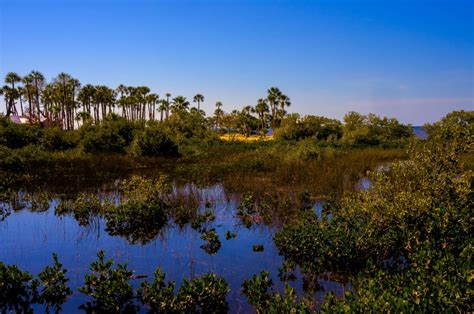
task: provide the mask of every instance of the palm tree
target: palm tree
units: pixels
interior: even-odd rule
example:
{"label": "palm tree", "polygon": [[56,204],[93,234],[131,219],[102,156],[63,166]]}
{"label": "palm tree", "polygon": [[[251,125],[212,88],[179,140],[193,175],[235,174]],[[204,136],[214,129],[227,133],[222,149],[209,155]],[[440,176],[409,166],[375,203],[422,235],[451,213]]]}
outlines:
{"label": "palm tree", "polygon": [[263,130],[264,128],[265,119],[265,115],[267,115],[269,111],[269,107],[267,103],[267,100],[262,98],[257,101],[257,105],[255,107],[255,111],[258,115],[261,123],[261,127],[260,130]]}
{"label": "palm tree", "polygon": [[121,94],[120,95],[120,98],[118,102],[119,107],[123,108],[122,109],[122,117],[125,118],[126,118],[126,108],[124,96],[128,94],[128,88],[122,84],[120,84],[116,89],[117,93]]}
{"label": "palm tree", "polygon": [[277,87],[271,87],[267,92],[268,94],[267,99],[269,103],[271,109],[272,119],[272,129],[274,130],[275,128],[276,112],[280,97],[282,93],[281,92]]}
{"label": "palm tree", "polygon": [[8,72],[5,78],[5,83],[7,84],[11,84],[11,88],[6,90],[5,95],[7,96],[8,100],[7,111],[6,115],[7,117],[12,113],[17,113],[16,105],[15,100],[19,97],[19,93],[15,87],[15,83],[21,82],[21,78],[17,73],[13,72]]}
{"label": "palm tree", "polygon": [[159,95],[154,93],[147,95],[146,97],[148,105],[149,120],[155,120],[156,103],[160,102],[159,101]]}
{"label": "palm tree", "polygon": [[[29,75],[31,78],[33,82],[36,110],[38,113],[38,119],[40,119],[40,115],[41,111],[40,106],[40,96],[45,84],[45,80],[44,76],[41,72],[37,71],[32,71]],[[45,113],[43,113],[43,116],[45,116]]]}
{"label": "palm tree", "polygon": [[25,89],[26,88],[18,86],[20,87],[17,87],[18,93],[19,94],[20,108],[21,116],[24,116],[23,103],[22,101],[23,97],[24,92],[25,94]]}
{"label": "palm tree", "polygon": [[174,112],[178,112],[187,110],[190,104],[189,103],[186,99],[187,98],[182,96],[178,96],[174,98],[173,99],[172,104],[173,102],[172,108]]}
{"label": "palm tree", "polygon": [[216,107],[216,109],[214,113],[216,121],[216,128],[220,127],[219,126],[219,119],[222,115],[223,114],[223,110],[221,108],[223,105],[221,101],[217,101],[215,105]]}
{"label": "palm tree", "polygon": [[169,117],[169,114],[171,107],[170,99],[171,95],[171,93],[167,93],[165,94],[166,98],[166,119],[170,118]]}
{"label": "palm tree", "polygon": [[[83,112],[85,112],[89,114],[90,117],[91,115],[91,106],[93,106],[94,102],[93,103],[94,95],[95,91],[96,93],[96,89],[93,85],[89,84],[85,84],[80,90],[78,94],[77,99],[81,104],[83,108]],[[97,117],[94,113],[94,117],[97,123]]]}
{"label": "palm tree", "polygon": [[[24,85],[24,92],[26,96],[26,98],[28,102],[28,114],[29,122],[32,123],[32,119],[34,118],[35,114],[34,109],[32,105],[33,92],[33,78],[30,73],[30,75],[23,76],[22,82]],[[21,99],[21,94],[20,97]]]}
{"label": "palm tree", "polygon": [[199,112],[200,110],[200,103],[203,102],[204,102],[204,96],[200,94],[196,94],[193,99],[193,101],[198,103],[198,107],[197,108]]}
{"label": "palm tree", "polygon": [[6,94],[6,90],[5,87],[7,86],[2,86],[4,87],[0,87],[0,96],[3,95],[5,95],[4,100],[5,98],[5,104],[7,109],[7,102],[8,104],[7,98],[5,92]]}
{"label": "palm tree", "polygon": [[76,121],[82,121],[82,124],[84,124],[86,120],[92,119],[90,113],[85,111],[80,111],[82,112],[77,113],[76,117]]}
{"label": "palm tree", "polygon": [[290,98],[286,95],[285,94],[281,94],[278,100],[280,105],[281,109],[282,116],[279,118],[283,118],[286,112],[285,111],[285,107],[289,107],[291,104]]}
{"label": "palm tree", "polygon": [[150,88],[146,86],[140,86],[136,88],[137,94],[138,105],[137,110],[137,117],[140,119],[145,120],[145,112],[147,100],[147,96],[150,92]]}
{"label": "palm tree", "polygon": [[242,127],[245,132],[246,137],[249,137],[251,132],[252,126],[252,119],[256,119],[251,114],[255,112],[255,109],[251,106],[248,105],[243,107],[242,112],[241,110],[239,119]]}
{"label": "palm tree", "polygon": [[164,112],[168,110],[168,107],[169,105],[166,99],[163,99],[159,101],[160,119],[160,121],[163,121],[164,113]]}

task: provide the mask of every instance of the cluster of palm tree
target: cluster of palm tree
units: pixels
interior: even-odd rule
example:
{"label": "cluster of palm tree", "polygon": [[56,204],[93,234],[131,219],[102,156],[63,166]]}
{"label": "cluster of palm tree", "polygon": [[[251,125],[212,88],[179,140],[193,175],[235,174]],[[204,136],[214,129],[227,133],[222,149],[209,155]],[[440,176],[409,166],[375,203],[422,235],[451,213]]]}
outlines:
{"label": "cluster of palm tree", "polygon": [[142,86],[135,87],[119,85],[115,90],[104,85],[95,85],[87,84],[81,87],[80,81],[65,73],[60,73],[48,84],[43,75],[37,71],[32,71],[31,73],[23,77],[14,72],[8,73],[5,78],[5,85],[0,88],[0,95],[4,95],[6,116],[19,115],[26,117],[30,123],[40,123],[50,125],[57,125],[68,130],[75,128],[75,124],[83,123],[87,120],[91,120],[96,123],[112,113],[117,114],[130,121],[149,120],[156,120],[158,111],[160,121],[168,119],[171,113],[176,113],[182,111],[189,111],[205,115],[200,107],[204,100],[204,96],[200,94],[195,95],[193,99],[197,104],[197,108],[189,108],[190,104],[186,97],[178,96],[171,99],[171,94],[167,92],[162,100],[157,93],[151,93],[150,87]]}
{"label": "cluster of palm tree", "polygon": [[[171,98],[171,93],[166,93],[163,99],[158,94],[152,93],[149,87],[143,86],[130,86],[120,85],[114,89],[104,85],[95,85],[87,84],[82,87],[79,80],[66,73],[60,73],[47,84],[43,74],[37,71],[33,71],[23,77],[13,72],[8,73],[5,78],[5,84],[0,90],[4,97],[7,116],[14,115],[20,115],[28,118],[30,123],[41,123],[47,125],[56,125],[68,130],[89,120],[97,123],[111,114],[117,114],[130,121],[151,120],[158,120],[158,112],[160,121],[167,120],[172,113],[189,112],[205,116],[205,112],[200,108],[205,99],[202,94],[196,94],[193,98],[193,102],[198,106],[190,108],[191,104],[184,95]],[[253,129],[264,130],[270,127],[277,128],[286,113],[285,109],[291,104],[289,97],[284,94],[276,87],[271,87],[267,92],[267,97],[259,99],[254,107],[246,105],[241,111],[235,110],[227,114],[222,110],[223,102],[217,101],[214,117],[209,118],[211,124],[218,128],[224,127],[244,130],[248,133]]]}
{"label": "cluster of palm tree", "polygon": [[[0,90],[0,95],[4,95],[5,105],[7,111],[7,115],[14,114],[19,114],[24,115],[24,110],[23,99],[29,111],[35,115],[40,111],[40,97],[42,89],[44,88],[45,82],[44,76],[39,71],[34,71],[23,77],[19,76],[17,73],[11,72],[6,75],[5,80],[5,84]],[[17,100],[19,100],[19,105],[20,111],[18,111],[17,104]]]}
{"label": "cluster of palm tree", "polygon": [[258,99],[256,106],[244,106],[241,111],[235,110],[227,114],[221,109],[223,103],[219,102],[216,103],[216,109],[214,113],[214,123],[217,128],[224,127],[230,129],[240,129],[249,136],[251,130],[257,130],[257,132],[265,134],[264,130],[270,128],[274,129],[280,126],[281,121],[286,114],[285,108],[289,107],[291,104],[290,98],[281,92],[279,88],[275,87],[271,87],[267,92],[267,97]]}

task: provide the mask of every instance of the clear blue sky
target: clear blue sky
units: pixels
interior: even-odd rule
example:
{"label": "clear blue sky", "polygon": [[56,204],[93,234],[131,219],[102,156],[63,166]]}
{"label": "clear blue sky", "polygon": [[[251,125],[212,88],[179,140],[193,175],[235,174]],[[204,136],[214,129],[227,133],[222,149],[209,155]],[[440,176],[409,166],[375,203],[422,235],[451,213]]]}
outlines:
{"label": "clear blue sky", "polygon": [[[121,83],[127,85],[146,85],[162,96],[166,92],[191,98],[198,92],[205,95],[204,109],[211,114],[216,100],[221,100],[226,111],[254,104],[272,86],[277,86],[292,99],[291,111],[341,118],[349,110],[397,117],[403,122],[417,125],[434,121],[453,109],[474,109],[474,0],[422,1],[411,0],[349,1],[336,0],[316,1],[250,1],[210,0],[206,1],[86,0],[26,1],[0,0],[0,76],[12,70],[22,75],[34,70],[42,71],[49,80],[61,71],[69,73],[84,83],[104,84],[114,87]],[[5,110],[2,102],[0,111]]]}

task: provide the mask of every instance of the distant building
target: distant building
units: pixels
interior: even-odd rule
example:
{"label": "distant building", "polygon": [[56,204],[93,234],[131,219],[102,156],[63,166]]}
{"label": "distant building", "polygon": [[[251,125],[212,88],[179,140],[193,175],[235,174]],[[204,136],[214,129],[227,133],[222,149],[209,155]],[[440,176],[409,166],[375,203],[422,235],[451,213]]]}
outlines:
{"label": "distant building", "polygon": [[15,115],[10,115],[10,117],[9,117],[12,122],[18,124],[29,124],[29,119],[27,117]]}

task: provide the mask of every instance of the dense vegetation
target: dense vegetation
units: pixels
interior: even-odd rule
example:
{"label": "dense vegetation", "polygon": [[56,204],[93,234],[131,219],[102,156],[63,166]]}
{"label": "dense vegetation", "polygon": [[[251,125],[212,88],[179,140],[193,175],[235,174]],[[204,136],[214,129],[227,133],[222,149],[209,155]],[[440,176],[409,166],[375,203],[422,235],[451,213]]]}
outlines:
{"label": "dense vegetation", "polygon": [[[473,222],[472,218],[474,177],[472,171],[464,171],[461,156],[466,153],[472,154],[473,134],[473,114],[452,113],[430,128],[430,141],[412,146],[409,160],[392,163],[388,171],[376,172],[371,174],[372,186],[367,190],[350,193],[336,203],[329,204],[320,218],[311,210],[302,208],[299,218],[283,227],[275,236],[275,242],[281,254],[285,257],[284,272],[292,272],[297,266],[306,274],[329,274],[334,277],[343,274],[349,277],[354,289],[347,292],[343,300],[338,300],[333,294],[329,294],[320,309],[326,312],[364,312],[368,311],[385,312],[428,312],[447,311],[472,312],[472,243]],[[245,283],[244,287],[251,302],[256,308],[271,312],[277,310],[285,301],[279,296],[269,295],[267,291],[271,286],[266,274],[262,274]],[[311,306],[311,298],[293,308]],[[259,295],[254,293],[255,288],[263,292]]]}
{"label": "dense vegetation", "polygon": [[[284,292],[278,291],[265,270],[242,282],[242,292],[258,313],[314,312],[472,312],[472,284],[473,168],[474,111],[452,112],[438,122],[426,126],[427,140],[414,139],[411,126],[400,124],[396,119],[349,112],[342,121],[324,117],[287,114],[285,108],[291,105],[290,99],[277,88],[270,88],[266,97],[258,100],[256,105],[225,113],[219,101],[213,116],[207,117],[200,107],[205,96],[198,94],[193,98],[198,108],[191,108],[185,97],[167,94],[162,99],[145,87],[117,87],[83,85],[66,73],[61,73],[48,85],[41,73],[35,71],[24,77],[9,72],[2,90],[8,112],[0,118],[0,219],[5,220],[11,212],[25,207],[40,212],[48,209],[53,198],[57,199],[55,215],[71,215],[81,226],[88,226],[97,216],[104,220],[108,234],[125,238],[130,243],[143,245],[155,239],[171,222],[180,227],[187,225],[199,233],[201,250],[210,255],[217,254],[225,244],[212,224],[215,218],[211,203],[200,196],[173,189],[178,181],[193,182],[205,187],[218,181],[228,192],[241,194],[235,215],[245,229],[257,224],[271,224],[278,227],[273,241],[284,260],[279,277],[285,284]],[[140,306],[152,312],[226,312],[229,287],[224,279],[212,273],[184,281],[176,291],[174,282],[165,282],[165,276],[158,267],[151,282],[136,277],[126,264],[115,264],[101,250],[79,290],[90,298],[81,308],[91,312],[137,311]],[[66,273],[57,256],[53,255],[54,265],[46,267],[37,277],[0,262],[0,308],[4,311],[26,312],[35,303],[57,312],[72,293]],[[119,178],[116,194],[106,196],[95,193],[69,194],[67,177],[79,178],[84,174],[106,182]],[[321,288],[317,281],[321,276],[350,284],[350,288],[342,297],[328,292],[322,304],[315,302],[314,293]],[[224,134],[258,135],[263,139],[255,142],[224,141],[219,137]],[[289,282],[301,274],[304,294],[299,296]],[[266,254],[268,246],[256,243],[249,249],[259,254]],[[365,189],[357,189],[360,178],[368,178],[370,185]],[[29,122],[19,125],[10,119],[20,114]],[[239,235],[228,229],[223,237],[229,242]],[[324,201],[322,213],[314,212],[314,201]],[[57,194],[47,188],[54,181],[61,188]],[[269,128],[273,131],[272,141],[266,140]],[[146,171],[147,176],[133,175],[140,170]],[[31,194],[18,192],[19,188],[31,190]]]}

